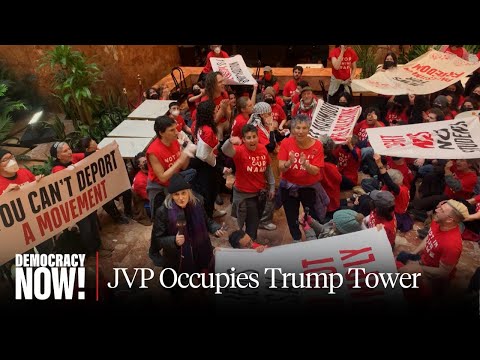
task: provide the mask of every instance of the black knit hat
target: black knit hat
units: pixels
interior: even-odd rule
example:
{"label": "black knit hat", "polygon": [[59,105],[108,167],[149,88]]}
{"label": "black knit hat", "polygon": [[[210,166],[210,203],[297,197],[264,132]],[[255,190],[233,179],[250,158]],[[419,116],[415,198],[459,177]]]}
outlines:
{"label": "black knit hat", "polygon": [[9,154],[10,154],[12,153],[8,150],[1,148],[0,149],[0,160],[4,155]]}
{"label": "black knit hat", "polygon": [[54,158],[56,159],[57,157],[58,149],[61,144],[65,144],[65,142],[56,142],[51,146],[50,151],[50,155]]}
{"label": "black knit hat", "polygon": [[182,190],[189,189],[191,188],[190,184],[186,181],[182,175],[178,173],[175,173],[171,178],[168,187],[168,192],[171,194],[175,193]]}

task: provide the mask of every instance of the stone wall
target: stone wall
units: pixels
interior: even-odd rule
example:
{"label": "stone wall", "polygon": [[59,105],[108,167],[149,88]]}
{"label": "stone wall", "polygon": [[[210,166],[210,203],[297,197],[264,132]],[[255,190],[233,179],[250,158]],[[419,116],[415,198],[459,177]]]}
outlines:
{"label": "stone wall", "polygon": [[[90,62],[96,63],[103,72],[104,83],[99,85],[102,92],[110,86],[120,90],[126,88],[130,101],[136,101],[138,94],[138,86],[137,75],[139,74],[142,80],[144,89],[149,87],[170,72],[171,67],[180,65],[180,59],[178,47],[173,45],[74,45],[72,49],[84,52]],[[20,78],[29,74],[36,74],[40,94],[50,99],[49,105],[53,103],[50,95],[50,78],[45,68],[38,70],[39,59],[44,55],[46,51],[50,50],[55,46],[47,45],[26,45],[20,46],[6,45],[0,47],[0,61],[4,61],[13,72]]]}

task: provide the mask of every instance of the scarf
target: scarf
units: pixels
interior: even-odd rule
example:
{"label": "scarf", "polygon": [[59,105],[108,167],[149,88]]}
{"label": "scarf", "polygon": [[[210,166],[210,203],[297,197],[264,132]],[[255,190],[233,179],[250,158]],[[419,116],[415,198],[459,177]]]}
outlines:
{"label": "scarf", "polygon": [[247,123],[253,125],[263,132],[266,136],[268,140],[270,138],[270,134],[268,130],[263,125],[261,117],[257,114],[252,114],[250,118]]}
{"label": "scarf", "polygon": [[316,100],[313,97],[311,104],[309,105],[305,105],[302,98],[302,100],[300,100],[300,105],[299,110],[301,110],[303,112],[308,112],[310,109],[315,108],[315,107],[317,104]]}
{"label": "scarf", "polygon": [[[178,271],[191,274],[195,272],[200,272],[209,267],[213,254],[212,248],[205,219],[204,210],[202,204],[198,203],[194,206],[190,201],[184,209],[186,222],[185,233],[185,241],[181,248],[181,256]],[[176,224],[179,213],[181,209],[174,203],[172,208],[168,210],[168,234],[175,235],[179,232]]]}

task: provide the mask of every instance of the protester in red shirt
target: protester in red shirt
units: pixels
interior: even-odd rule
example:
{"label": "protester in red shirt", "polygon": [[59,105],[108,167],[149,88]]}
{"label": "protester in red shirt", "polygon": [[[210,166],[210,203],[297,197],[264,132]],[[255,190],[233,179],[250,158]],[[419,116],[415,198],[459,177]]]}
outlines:
{"label": "protester in red shirt", "polygon": [[0,194],[9,192],[13,190],[19,190],[22,184],[32,182],[36,180],[36,179],[40,180],[41,176],[36,177],[27,169],[19,167],[14,155],[9,151],[5,149],[0,149]]}
{"label": "protester in red shirt", "polygon": [[132,188],[133,198],[133,219],[142,224],[146,226],[151,225],[151,217],[149,201],[147,193],[148,171],[148,165],[146,155],[144,152],[141,152],[136,155],[134,159],[135,167],[138,170],[133,180]]}
{"label": "protester in red shirt", "polygon": [[280,86],[277,79],[273,74],[273,69],[269,66],[265,66],[264,69],[264,75],[258,82],[260,86],[261,92],[263,92],[266,88],[270,86],[274,88],[276,93],[279,93],[280,89]]}
{"label": "protester in red shirt", "polygon": [[389,157],[388,156],[387,161],[388,168],[393,169],[399,170],[402,173],[403,177],[403,184],[408,188],[410,188],[413,180],[414,176],[412,173],[405,160],[405,158],[395,157]]}
{"label": "protester in red shirt", "polygon": [[242,137],[242,129],[247,123],[249,119],[251,114],[252,114],[254,105],[252,101],[247,97],[241,96],[237,101],[237,107],[240,113],[236,117],[233,123],[232,128],[231,136]]}
{"label": "protester in red shirt", "polygon": [[227,58],[229,57],[228,53],[222,50],[221,47],[223,45],[210,45],[210,49],[211,51],[207,54],[205,67],[203,69],[198,80],[200,82],[204,80],[207,74],[213,71],[210,59],[213,57],[214,58]]}
{"label": "protester in red shirt", "polygon": [[299,207],[301,202],[304,207],[309,207],[311,216],[317,220],[323,221],[329,201],[328,196],[320,183],[324,175],[324,154],[323,147],[321,142],[308,136],[311,120],[305,115],[299,115],[292,120],[292,136],[282,141],[278,155],[280,172],[282,172],[282,179],[280,183],[280,198],[285,210],[290,232],[294,241],[301,241],[301,233],[297,222],[299,213]]}
{"label": "protester in red shirt", "polygon": [[451,53],[452,53],[463,59],[467,61],[469,60],[469,56],[468,51],[462,46],[464,45],[442,45],[439,50],[440,52]]}
{"label": "protester in red shirt", "polygon": [[231,113],[232,111],[230,104],[229,95],[225,89],[224,78],[220,72],[212,72],[207,75],[205,83],[205,91],[206,95],[202,97],[201,102],[209,100],[213,101],[215,105],[214,114],[214,121],[216,125],[216,133],[218,134],[218,138],[223,140],[223,135],[230,126]]}
{"label": "protester in red shirt", "polygon": [[365,223],[368,228],[372,228],[379,224],[383,225],[393,250],[395,244],[396,232],[397,228],[396,219],[394,215],[394,209],[395,205],[394,196],[388,191],[373,190],[369,193],[369,197],[372,199],[371,212],[364,220]]}
{"label": "protester in red shirt", "polygon": [[293,107],[292,113],[292,117],[294,117],[298,114],[303,114],[308,116],[310,120],[311,120],[317,104],[317,102],[314,97],[313,90],[311,87],[307,86],[302,89],[300,94],[301,98],[300,102]]}
{"label": "protester in red shirt", "polygon": [[454,161],[449,161],[445,166],[445,195],[451,198],[455,197],[467,200],[472,196],[474,188],[477,182],[478,168],[478,163],[476,159],[459,159]]}
{"label": "protester in red shirt", "polygon": [[421,285],[426,287],[432,291],[432,295],[441,295],[455,274],[455,269],[461,255],[463,246],[460,230],[459,223],[465,220],[469,215],[467,207],[463,204],[454,200],[446,200],[439,203],[436,208],[428,235],[412,253],[414,255],[421,254],[420,261],[407,261],[406,265],[399,269],[400,272],[415,273],[420,273]]}
{"label": "protester in red shirt", "polygon": [[266,199],[266,185],[268,182],[268,198],[272,201],[275,193],[275,183],[272,170],[270,166],[270,158],[267,150],[264,145],[259,144],[258,133],[258,128],[251,124],[246,124],[242,130],[242,139],[236,137],[232,137],[224,143],[222,150],[224,154],[232,158],[235,164],[236,172],[235,184],[233,188],[232,216],[236,217],[238,225],[241,230],[245,224],[245,230],[252,239],[256,239],[261,216],[265,207]]}
{"label": "protester in red shirt", "polygon": [[191,135],[192,133],[191,129],[186,124],[184,119],[180,114],[180,108],[178,103],[176,102],[171,102],[169,105],[169,110],[167,114],[167,115],[175,121],[177,125],[177,131],[179,132],[183,131],[188,134]]}
{"label": "protester in red shirt", "polygon": [[270,105],[272,110],[273,122],[275,129],[279,129],[279,124],[286,121],[286,115],[284,110],[281,105],[276,101],[281,99],[277,97],[275,91],[273,87],[268,87],[264,92],[264,101]]}
{"label": "protester in red shirt", "polygon": [[303,67],[298,65],[293,67],[293,78],[288,81],[285,85],[283,91],[283,100],[286,102],[290,102],[297,88],[297,85],[300,80],[303,73]]}
{"label": "protester in red shirt", "polygon": [[[77,223],[79,229],[80,239],[82,245],[88,257],[94,255],[101,245],[101,241],[99,229],[96,209],[90,209],[91,213]],[[61,171],[65,171],[72,168],[73,165],[85,158],[85,153],[77,153],[73,154],[69,145],[64,142],[55,142],[50,149],[50,154],[55,160],[53,164],[52,173],[55,173]]]}
{"label": "protester in red shirt", "polygon": [[338,101],[336,98],[340,92],[345,91],[351,93],[351,81],[354,79],[356,70],[356,63],[359,57],[353,49],[344,45],[336,45],[335,48],[330,51],[329,58],[332,62],[332,73],[328,93],[328,102],[334,104]]}
{"label": "protester in red shirt", "polygon": [[342,176],[342,180],[340,186],[340,191],[349,190],[358,185],[358,173],[360,165],[361,159],[361,151],[356,145],[358,137],[354,135],[352,137],[348,137],[345,144],[337,147],[332,151],[334,155],[338,160],[337,166]]}

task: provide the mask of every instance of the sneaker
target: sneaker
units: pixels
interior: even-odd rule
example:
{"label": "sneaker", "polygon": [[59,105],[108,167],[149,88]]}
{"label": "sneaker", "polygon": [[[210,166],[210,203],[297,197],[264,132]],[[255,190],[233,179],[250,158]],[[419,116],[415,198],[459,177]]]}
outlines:
{"label": "sneaker", "polygon": [[226,211],[224,210],[215,210],[213,213],[213,218],[217,217],[221,217],[225,215],[226,215]]}
{"label": "sneaker", "polygon": [[264,229],[271,231],[275,230],[278,227],[274,224],[272,223],[269,223],[265,224],[261,224],[260,223],[259,228]]}

